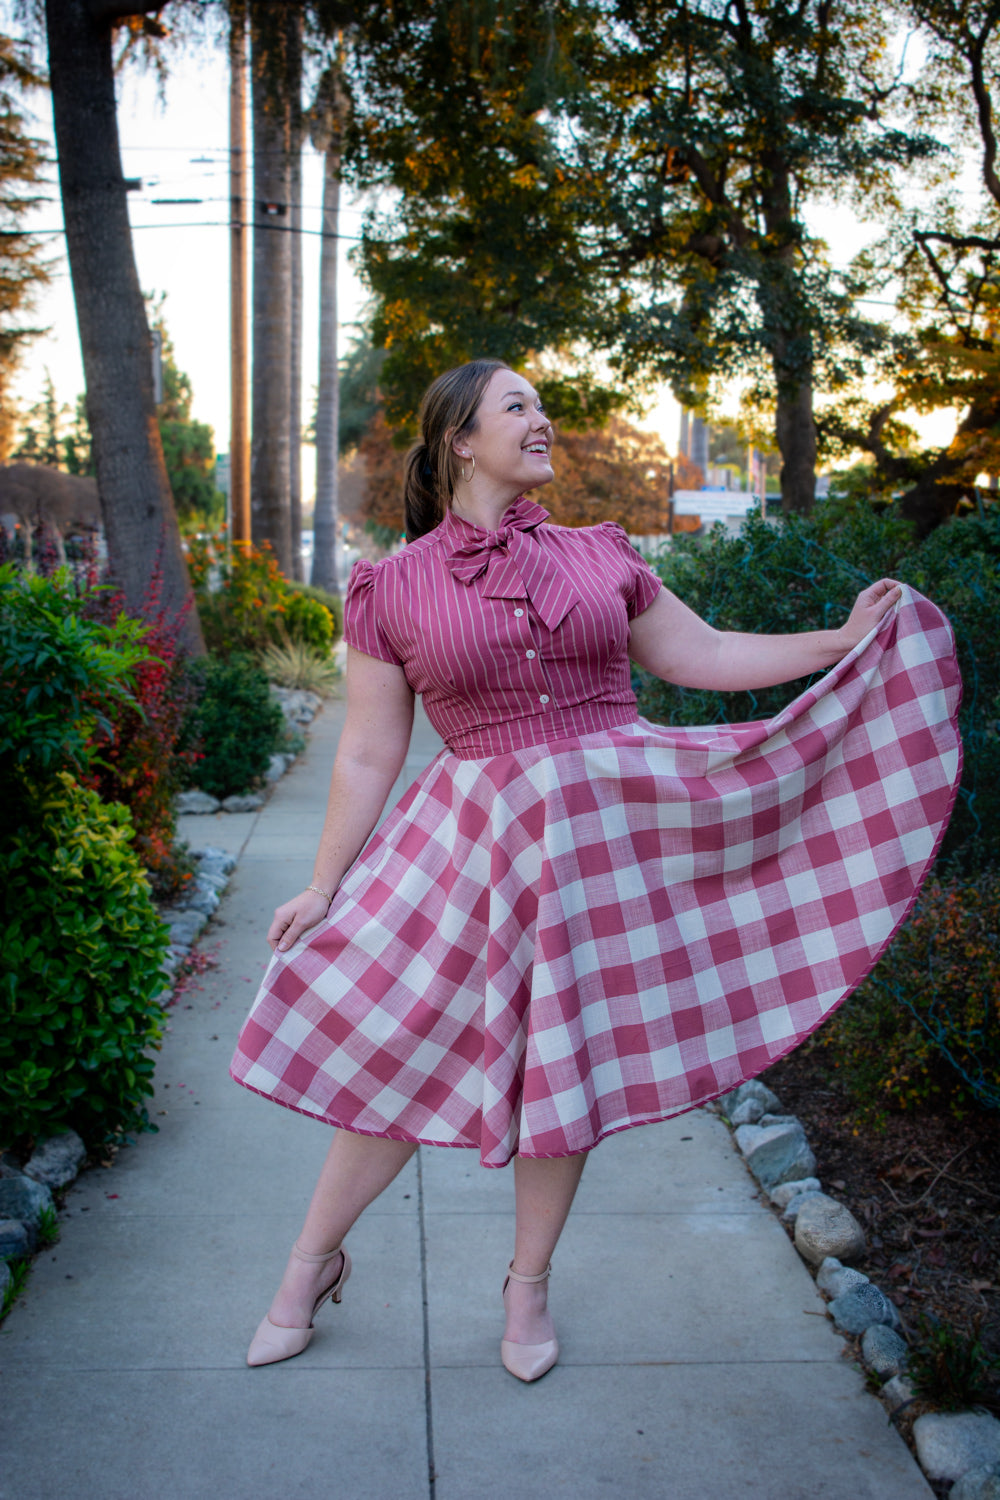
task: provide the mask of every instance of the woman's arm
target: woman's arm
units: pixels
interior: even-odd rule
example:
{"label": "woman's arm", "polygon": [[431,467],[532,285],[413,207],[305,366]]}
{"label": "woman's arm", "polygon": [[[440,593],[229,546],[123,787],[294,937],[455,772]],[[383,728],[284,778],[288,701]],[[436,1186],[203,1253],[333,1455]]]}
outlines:
{"label": "woman's arm", "polygon": [[[311,883],[331,897],[372,832],[404,762],[412,730],[414,698],[401,668],[348,648],[347,659],[347,713],[332,772],[326,816]],[[284,952],[306,931],[324,918],[330,902],[309,888],[277,909],[267,937],[272,947]]]}
{"label": "woman's arm", "polygon": [[666,589],[662,590],[648,609],[632,622],[629,654],[639,666],[661,678],[681,686],[722,691],[750,690],[780,684],[830,667],[853,649],[898,601],[901,591],[892,579],[881,579],[860,594],[845,624],[837,630],[822,630],[780,635],[765,635],[715,630]]}

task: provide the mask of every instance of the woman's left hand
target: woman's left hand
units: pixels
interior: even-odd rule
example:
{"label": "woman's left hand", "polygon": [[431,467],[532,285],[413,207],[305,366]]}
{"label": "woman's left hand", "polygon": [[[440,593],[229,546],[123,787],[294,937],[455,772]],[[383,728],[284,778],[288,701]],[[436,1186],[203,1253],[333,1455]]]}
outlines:
{"label": "woman's left hand", "polygon": [[845,644],[845,653],[853,649],[882,619],[901,597],[901,587],[895,580],[883,578],[874,583],[860,593],[845,624],[841,628],[840,632]]}

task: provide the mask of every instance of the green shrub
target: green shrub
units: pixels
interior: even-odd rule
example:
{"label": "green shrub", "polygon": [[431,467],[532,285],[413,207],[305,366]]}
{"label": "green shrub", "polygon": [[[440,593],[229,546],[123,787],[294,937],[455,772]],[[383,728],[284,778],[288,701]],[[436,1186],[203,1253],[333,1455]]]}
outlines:
{"label": "green shrub", "polygon": [[260,665],[269,681],[285,688],[312,691],[326,698],[334,691],[340,679],[340,671],[335,661],[328,655],[317,653],[301,643],[292,641],[283,646],[274,645],[266,648],[260,658]]}
{"label": "green shrub", "polygon": [[330,613],[333,623],[332,646],[342,638],[343,622],[343,599],[321,588],[303,583],[293,582],[288,585],[293,594],[300,595],[316,601],[324,606]]}
{"label": "green shrub", "polygon": [[192,664],[196,700],[186,723],[183,745],[197,754],[189,776],[190,784],[220,798],[248,791],[265,775],[271,755],[282,745],[285,717],[270,693],[266,675],[249,655],[238,653],[227,657],[212,655]]}
{"label": "green shrub", "polygon": [[992,871],[971,880],[928,881],[911,916],[869,978],[824,1026],[818,1037],[831,1062],[857,1101],[861,1117],[876,1121],[890,1111],[946,1106],[959,1113],[972,1105],[1000,1109],[1000,872]]}
{"label": "green shrub", "polygon": [[163,1013],[156,999],[165,987],[161,967],[168,931],[158,919],[140,863],[130,847],[132,824],[124,807],[102,804],[97,795],[61,771],[41,787],[25,786],[22,824],[5,839],[0,865],[0,1137],[5,1143],[70,1127],[92,1142],[148,1125],[144,1100],[152,1091],[153,1062],[147,1051],[161,1039]]}
{"label": "green shrub", "polygon": [[115,713],[135,703],[133,689],[136,669],[149,658],[143,623],[122,614],[108,621],[84,617],[80,600],[66,572],[45,578],[25,574],[11,564],[0,567],[0,778],[9,797],[13,777],[23,774],[36,779],[58,769],[86,769],[112,737]]}
{"label": "green shrub", "polygon": [[334,641],[334,618],[326,605],[302,591],[294,590],[289,592],[284,611],[283,624],[288,637],[293,642],[301,644],[318,653],[329,654]]}

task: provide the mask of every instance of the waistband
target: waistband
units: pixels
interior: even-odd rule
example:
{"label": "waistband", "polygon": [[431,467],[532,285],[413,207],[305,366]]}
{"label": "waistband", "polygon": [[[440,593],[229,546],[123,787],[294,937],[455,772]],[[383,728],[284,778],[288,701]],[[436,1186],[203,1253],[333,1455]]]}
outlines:
{"label": "waistband", "polygon": [[449,740],[448,747],[459,759],[484,759],[536,746],[633,724],[639,719],[634,699],[631,704],[592,702],[552,710],[541,714],[496,724],[479,726]]}

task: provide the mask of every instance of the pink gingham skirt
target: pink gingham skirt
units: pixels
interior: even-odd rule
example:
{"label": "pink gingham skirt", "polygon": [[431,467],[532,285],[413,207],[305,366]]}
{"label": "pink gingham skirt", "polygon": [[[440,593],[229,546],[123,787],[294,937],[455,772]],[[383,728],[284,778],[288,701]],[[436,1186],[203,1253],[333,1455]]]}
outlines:
{"label": "pink gingham skirt", "polygon": [[484,1166],[504,1166],[513,1156],[554,1157],[586,1150],[613,1132],[692,1109],[762,1071],[812,1032],[866,975],[909,910],[946,827],[961,771],[956,721],[960,688],[950,628],[934,605],[907,590],[902,605],[875,635],[771,721],[700,729],[673,729],[634,723],[485,759],[466,760],[444,750],[420,775],[348,872],[325,920],[288,953],[274,958],[240,1038],[231,1071],[237,1082],[283,1105],[359,1133],[479,1150]]}

